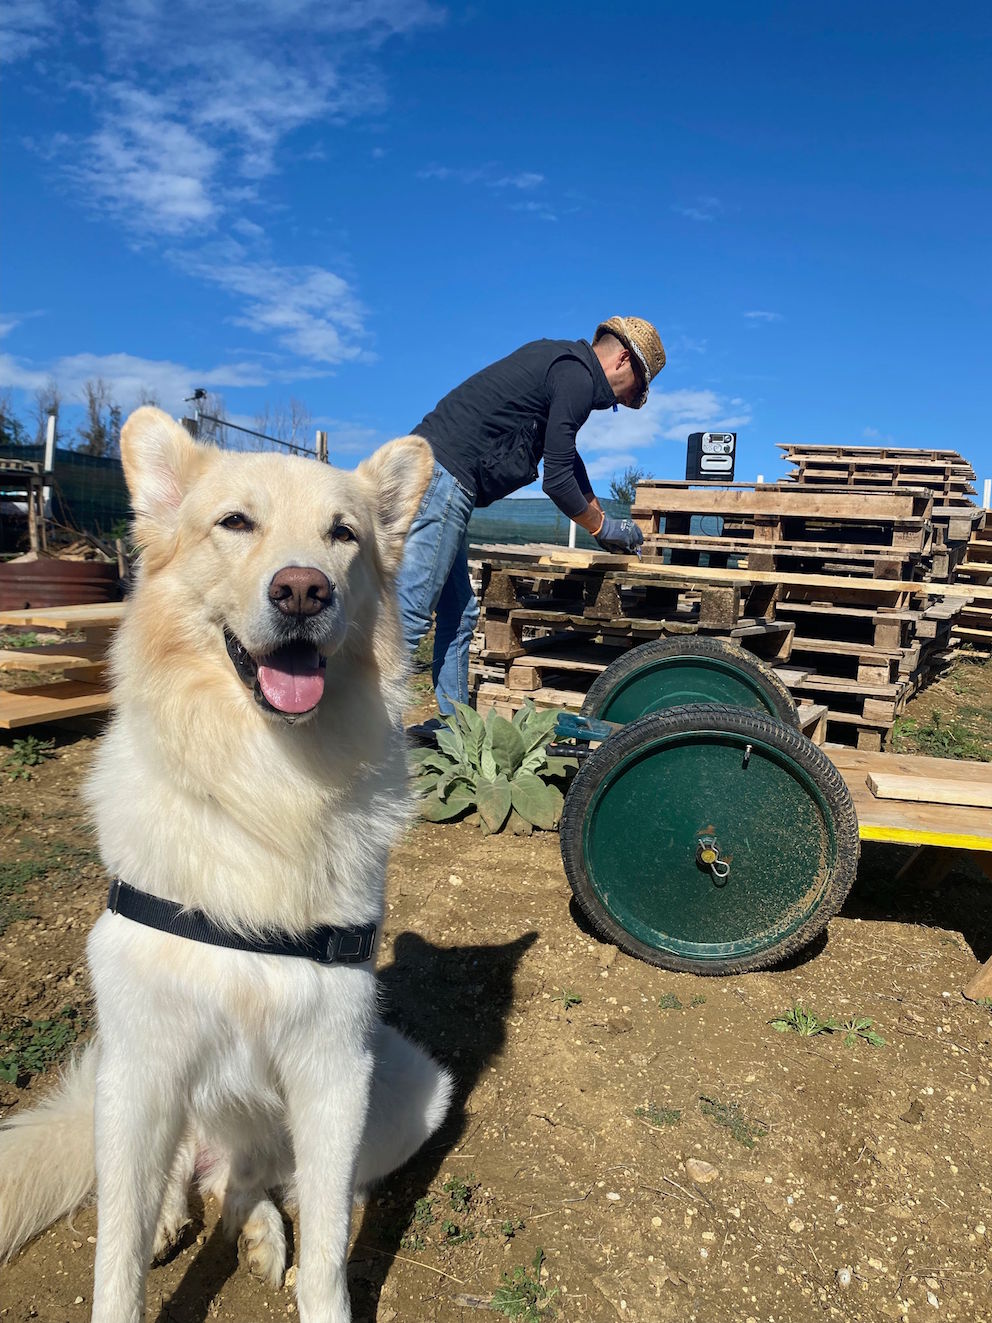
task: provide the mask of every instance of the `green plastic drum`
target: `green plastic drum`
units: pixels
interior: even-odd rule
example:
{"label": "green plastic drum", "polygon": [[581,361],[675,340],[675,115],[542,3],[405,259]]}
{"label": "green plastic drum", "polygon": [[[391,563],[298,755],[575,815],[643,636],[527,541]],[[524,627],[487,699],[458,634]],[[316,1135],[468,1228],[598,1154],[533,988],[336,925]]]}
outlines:
{"label": "green plastic drum", "polygon": [[594,682],[582,706],[581,715],[624,724],[654,712],[694,703],[717,703],[734,705],[761,712],[798,729],[797,709],[786,687],[771,669],[733,642],[694,635],[658,640],[643,644],[621,655]]}
{"label": "green plastic drum", "polygon": [[853,881],[859,853],[858,822],[847,786],[829,759],[801,734],[762,713],[731,706],[694,705],[647,716],[622,727],[589,756],[569,790],[559,828],[564,864],[575,898],[596,930],[630,954],[667,968],[704,974],[724,974],[766,967],[796,952],[811,941],[841,907]]}

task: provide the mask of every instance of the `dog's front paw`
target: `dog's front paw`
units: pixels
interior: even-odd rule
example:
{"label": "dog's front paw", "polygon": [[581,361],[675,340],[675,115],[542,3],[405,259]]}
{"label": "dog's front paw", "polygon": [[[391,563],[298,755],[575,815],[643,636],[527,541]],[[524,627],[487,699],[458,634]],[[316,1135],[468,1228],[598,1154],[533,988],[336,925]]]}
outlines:
{"label": "dog's front paw", "polygon": [[264,1202],[257,1205],[248,1221],[243,1225],[238,1240],[239,1259],[252,1274],[277,1289],[281,1286],[286,1265],[286,1239],[282,1219],[276,1207],[270,1202]]}

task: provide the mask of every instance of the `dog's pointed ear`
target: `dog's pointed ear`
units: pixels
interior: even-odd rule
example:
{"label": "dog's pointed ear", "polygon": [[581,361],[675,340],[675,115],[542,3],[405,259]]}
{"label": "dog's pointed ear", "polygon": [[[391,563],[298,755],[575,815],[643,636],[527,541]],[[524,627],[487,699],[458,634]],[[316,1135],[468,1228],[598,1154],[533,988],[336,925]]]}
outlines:
{"label": "dog's pointed ear", "polygon": [[375,494],[377,515],[383,560],[388,572],[396,572],[402,559],[404,539],[416,513],[433,471],[433,454],[428,443],[421,437],[411,435],[388,442],[358,466],[356,473],[370,484]]}
{"label": "dog's pointed ear", "polygon": [[143,406],[131,414],[121,429],[121,455],[126,480],[138,526],[172,527],[180,504],[192,478],[204,462],[206,449],[195,444],[184,427],[160,409]]}

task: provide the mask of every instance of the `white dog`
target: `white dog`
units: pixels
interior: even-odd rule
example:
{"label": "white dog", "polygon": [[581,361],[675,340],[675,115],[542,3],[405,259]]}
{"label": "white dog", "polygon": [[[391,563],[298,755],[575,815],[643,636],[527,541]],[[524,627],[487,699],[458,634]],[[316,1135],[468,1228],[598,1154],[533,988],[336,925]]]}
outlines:
{"label": "white dog", "polygon": [[195,1163],[252,1270],[278,1284],[287,1250],[274,1190],[298,1204],[301,1230],[297,1289],[301,1323],[347,1323],[350,1317],[345,1271],[353,1195],[406,1160],[439,1125],[448,1107],[452,1080],[428,1056],[377,1019],[373,949],[382,914],[387,851],[408,817],[402,720],[406,667],[393,593],[405,535],[431,472],[430,447],[416,436],[390,442],[350,474],[304,459],[230,454],[195,444],[167,414],[143,407],[126,423],[120,444],[142,552],[139,578],[112,650],[117,712],[98,754],[88,793],[108,874],[121,882],[89,937],[88,954],[98,1011],[98,1035],[51,1100],[8,1121],[0,1134],[0,1259],[86,1197],[97,1174],[98,1228],[93,1323],[141,1323],[148,1263],[174,1240],[187,1218],[186,1194]]}

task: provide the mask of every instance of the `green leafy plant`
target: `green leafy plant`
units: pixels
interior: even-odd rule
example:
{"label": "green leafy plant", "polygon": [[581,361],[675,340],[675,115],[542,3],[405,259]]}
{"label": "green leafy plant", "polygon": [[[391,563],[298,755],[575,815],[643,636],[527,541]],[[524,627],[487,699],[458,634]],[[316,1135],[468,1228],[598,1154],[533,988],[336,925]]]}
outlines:
{"label": "green leafy plant", "polygon": [[517,1231],[523,1230],[525,1225],[522,1219],[507,1219],[501,1222],[500,1227],[500,1234],[507,1239],[513,1239]]}
{"label": "green leafy plant", "polygon": [[989,761],[989,753],[973,736],[966,726],[956,721],[947,721],[939,709],[935,709],[924,722],[909,717],[897,718],[893,730],[893,750],[898,753],[918,753],[941,758]]}
{"label": "green leafy plant", "polygon": [[557,826],[563,803],[562,789],[556,784],[577,767],[577,759],[548,756],[547,749],[558,715],[557,711],[538,711],[530,701],[510,721],[490,710],[484,721],[468,704],[455,703],[455,713],[444,717],[445,727],[437,731],[437,747],[413,750],[414,786],[420,798],[421,815],[434,822],[453,820],[475,811],[484,834],[496,833],[507,827],[516,834],[529,834],[535,828],[553,830]]}
{"label": "green leafy plant", "polygon": [[769,1132],[768,1127],[762,1122],[748,1118],[737,1103],[726,1104],[700,1095],[700,1109],[703,1115],[722,1127],[727,1128],[735,1139],[747,1148],[753,1148],[755,1139],[764,1138]]}
{"label": "green leafy plant", "polygon": [[544,1260],[544,1249],[538,1249],[529,1268],[518,1266],[514,1267],[511,1274],[505,1273],[490,1302],[490,1309],[509,1318],[521,1320],[525,1323],[542,1323],[542,1319],[548,1320],[554,1317],[551,1302],[558,1288],[547,1291],[541,1280],[541,1271]]}
{"label": "green leafy plant", "polygon": [[466,1243],[474,1239],[475,1232],[469,1229],[462,1230],[460,1226],[451,1219],[445,1219],[441,1225],[441,1231],[446,1243],[450,1245],[458,1245]]}
{"label": "green leafy plant", "polygon": [[684,1010],[684,1005],[675,993],[665,993],[660,998],[658,1002],[658,1008],[665,1010]]}
{"label": "green leafy plant", "polygon": [[0,647],[7,649],[28,648],[33,647],[38,645],[38,635],[34,632],[27,632],[25,633],[4,635],[0,640]]}
{"label": "green leafy plant", "polygon": [[38,1074],[58,1058],[75,1039],[81,1026],[74,1008],[66,1007],[50,1019],[23,1021],[17,1026],[0,1030],[0,1080],[12,1084],[24,1077]]}
{"label": "green leafy plant", "polygon": [[415,1204],[412,1222],[400,1241],[401,1247],[408,1250],[416,1251],[424,1248],[426,1243],[423,1232],[436,1221],[436,1215],[431,1197],[427,1196],[418,1199]]}
{"label": "green leafy plant", "polygon": [[854,1017],[839,1024],[835,1027],[837,1032],[843,1032],[845,1046],[853,1047],[857,1040],[861,1039],[874,1047],[880,1047],[886,1045],[886,1040],[873,1030],[873,1019],[861,1017]]}
{"label": "green leafy plant", "polygon": [[[453,1177],[443,1183],[442,1188],[444,1192],[448,1194],[452,1210],[458,1213],[463,1213],[467,1210],[476,1186]],[[468,1182],[474,1182],[474,1175],[469,1175]]]}
{"label": "green leafy plant", "polygon": [[681,1109],[663,1109],[654,1104],[649,1104],[648,1106],[635,1108],[634,1115],[651,1125],[659,1128],[678,1124],[681,1119]]}
{"label": "green leafy plant", "polygon": [[12,750],[4,765],[8,773],[8,779],[12,781],[19,779],[27,780],[31,778],[31,768],[38,766],[46,759],[54,756],[54,739],[40,740],[34,736],[13,740]]}
{"label": "green leafy plant", "polygon": [[558,994],[552,997],[552,1001],[560,1003],[565,1011],[567,1011],[582,1003],[582,997],[570,989],[561,989]]}
{"label": "green leafy plant", "polygon": [[886,1041],[873,1028],[873,1020],[865,1017],[851,1017],[844,1022],[831,1018],[824,1020],[796,1005],[783,1015],[768,1023],[779,1032],[795,1032],[802,1036],[813,1036],[824,1033],[843,1033],[845,1046],[852,1047],[859,1038],[875,1047],[885,1046]]}
{"label": "green leafy plant", "polygon": [[770,1025],[779,1032],[795,1032],[801,1036],[808,1037],[830,1032],[837,1027],[833,1019],[823,1020],[814,1013],[796,1005],[783,1015],[770,1021]]}

